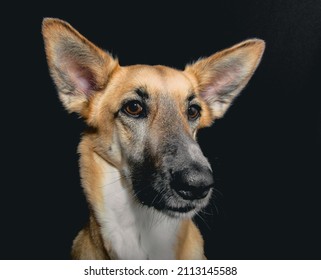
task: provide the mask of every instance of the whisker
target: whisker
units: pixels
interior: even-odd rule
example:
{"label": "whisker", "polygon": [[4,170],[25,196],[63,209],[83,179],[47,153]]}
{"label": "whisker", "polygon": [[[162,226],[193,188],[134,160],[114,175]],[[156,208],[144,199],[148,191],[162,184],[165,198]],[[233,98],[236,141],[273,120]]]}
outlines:
{"label": "whisker", "polygon": [[155,196],[151,203],[153,206],[153,204],[158,196],[162,193],[158,192]]}
{"label": "whisker", "polygon": [[[214,214],[212,211],[211,213],[206,211],[204,210],[206,209],[202,209],[201,211],[200,209],[200,213],[211,216],[214,216]],[[212,210],[211,207],[210,209]]]}
{"label": "whisker", "polygon": [[121,180],[122,179],[126,178],[122,176],[118,177],[120,178],[117,178],[113,181],[107,183],[101,186],[101,188],[103,188],[110,185],[115,183]]}
{"label": "whisker", "polygon": [[198,217],[199,217],[209,230],[211,229],[209,225],[204,219],[197,211],[193,210],[194,214]]}
{"label": "whisker", "polygon": [[224,195],[219,189],[215,188],[213,188],[213,192],[215,192],[219,194],[220,196],[224,197]]}

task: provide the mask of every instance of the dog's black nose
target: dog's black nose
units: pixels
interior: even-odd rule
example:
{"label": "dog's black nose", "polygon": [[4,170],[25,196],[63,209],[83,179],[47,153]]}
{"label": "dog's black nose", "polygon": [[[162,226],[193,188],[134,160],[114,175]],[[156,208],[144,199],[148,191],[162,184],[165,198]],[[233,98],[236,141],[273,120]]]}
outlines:
{"label": "dog's black nose", "polygon": [[206,197],[214,183],[212,172],[207,168],[196,166],[192,166],[192,167],[184,169],[173,174],[171,186],[179,196],[186,200],[190,200],[201,199]]}

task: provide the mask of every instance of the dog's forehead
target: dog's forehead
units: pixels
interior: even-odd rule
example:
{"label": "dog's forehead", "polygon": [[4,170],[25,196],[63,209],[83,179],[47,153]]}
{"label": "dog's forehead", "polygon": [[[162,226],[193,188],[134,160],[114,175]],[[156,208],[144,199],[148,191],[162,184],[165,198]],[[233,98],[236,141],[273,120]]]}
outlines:
{"label": "dog's forehead", "polygon": [[193,92],[193,87],[192,83],[189,78],[185,75],[183,71],[178,70],[168,67],[159,65],[155,66],[141,65],[136,65],[134,66],[124,67],[124,73],[125,78],[123,82],[125,86],[127,83],[128,90],[138,88],[142,88],[146,90],[148,94],[152,97],[155,95],[164,94],[172,96],[178,98],[184,98],[189,95]]}

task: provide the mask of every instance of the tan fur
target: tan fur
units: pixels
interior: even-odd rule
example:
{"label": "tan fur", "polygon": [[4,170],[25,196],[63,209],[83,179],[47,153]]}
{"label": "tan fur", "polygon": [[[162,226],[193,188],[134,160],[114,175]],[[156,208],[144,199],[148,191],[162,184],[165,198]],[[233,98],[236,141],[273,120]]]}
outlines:
{"label": "tan fur", "polygon": [[98,224],[93,215],[91,215],[89,223],[86,227],[79,232],[77,236],[74,240],[72,250],[72,255],[73,259],[99,260],[108,259],[112,258],[108,254],[101,236],[99,224]]}
{"label": "tan fur", "polygon": [[[121,153],[127,152],[121,149],[133,150],[132,136],[131,131],[115,119],[115,114],[119,109],[124,99],[133,95],[133,89],[143,87],[152,96],[151,113],[150,117],[153,121],[153,126],[148,133],[155,139],[155,143],[175,130],[175,125],[180,125],[186,133],[194,137],[197,129],[208,126],[217,118],[222,117],[227,108],[235,97],[246,84],[257,67],[264,49],[264,43],[260,40],[248,40],[231,48],[187,66],[185,72],[160,65],[156,66],[139,65],[124,67],[119,66],[118,61],[86,39],[67,23],[57,19],[45,19],[43,23],[43,33],[48,63],[51,74],[57,86],[59,96],[64,105],[69,112],[78,112],[85,120],[91,129],[84,133],[78,149],[80,156],[80,169],[82,185],[90,208],[90,220],[88,224],[78,235],[74,241],[71,255],[75,259],[114,259],[113,245],[108,239],[104,239],[101,231],[102,213],[108,210],[108,206],[104,202],[102,189],[103,181],[106,175],[106,166],[109,165],[120,170],[126,163]],[[177,259],[204,259],[203,240],[199,231],[191,219],[185,219],[180,222],[180,227],[175,248]],[[228,99],[221,100],[219,89],[213,101],[203,98],[204,92],[210,88],[215,78],[219,79],[223,69],[229,75],[230,64],[240,62],[232,69],[240,80]],[[186,99],[191,93],[195,94],[198,101],[202,107],[202,114],[196,129],[192,132],[186,116]],[[164,123],[163,116],[167,114],[166,107],[159,103],[169,97],[173,106],[178,109],[180,123]],[[116,146],[118,137],[123,142],[122,147]],[[244,68],[244,73],[239,71],[240,66]],[[218,88],[222,85],[218,82]]]}
{"label": "tan fur", "polygon": [[181,225],[180,231],[179,232],[177,245],[176,252],[176,257],[178,260],[193,259],[206,259],[203,249],[203,240],[201,234],[199,230],[191,220],[184,220]]}

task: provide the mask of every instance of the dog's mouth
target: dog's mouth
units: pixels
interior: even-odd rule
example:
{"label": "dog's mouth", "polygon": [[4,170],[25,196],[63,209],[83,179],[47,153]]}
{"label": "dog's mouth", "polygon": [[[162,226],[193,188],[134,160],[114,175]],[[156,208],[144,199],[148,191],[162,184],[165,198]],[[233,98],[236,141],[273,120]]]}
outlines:
{"label": "dog's mouth", "polygon": [[157,191],[151,187],[148,191],[143,192],[139,190],[136,192],[134,187],[134,192],[137,202],[142,205],[146,207],[152,208],[169,216],[172,217],[184,218],[191,217],[196,213],[206,206],[212,193],[210,193],[204,198],[195,200],[185,200],[177,196],[174,191],[168,189],[165,191]]}
{"label": "dog's mouth", "polygon": [[191,218],[196,213],[199,211],[198,207],[190,205],[189,206],[181,207],[173,207],[169,206],[162,210],[162,212],[171,217],[176,218]]}
{"label": "dog's mouth", "polygon": [[199,207],[196,206],[198,205],[194,205],[188,204],[184,206],[181,203],[176,206],[171,206],[169,201],[164,203],[162,203],[148,202],[144,200],[139,200],[138,202],[143,205],[150,208],[156,209],[156,210],[165,214],[171,217],[185,217],[190,216],[197,212]]}

